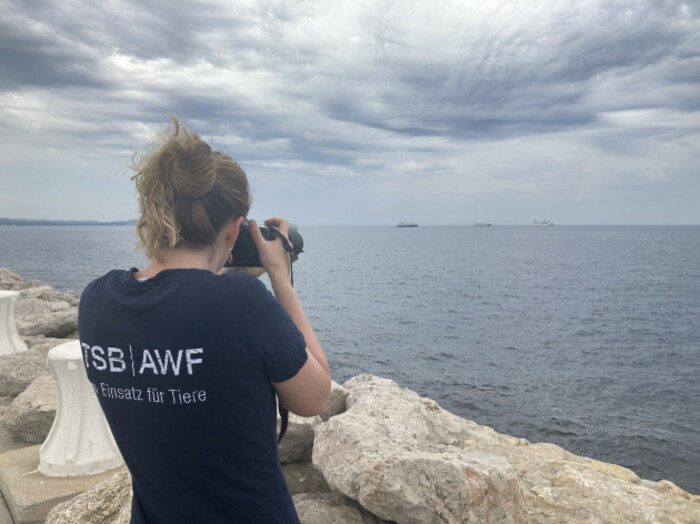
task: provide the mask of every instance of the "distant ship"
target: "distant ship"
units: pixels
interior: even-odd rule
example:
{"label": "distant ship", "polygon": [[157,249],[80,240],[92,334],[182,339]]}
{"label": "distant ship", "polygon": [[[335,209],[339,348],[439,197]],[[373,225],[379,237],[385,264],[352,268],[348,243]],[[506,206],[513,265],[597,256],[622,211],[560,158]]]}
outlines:
{"label": "distant ship", "polygon": [[412,223],[407,223],[402,221],[396,226],[401,228],[412,227],[418,227],[418,224]]}
{"label": "distant ship", "polygon": [[493,225],[490,223],[475,223],[474,226],[477,227],[489,227]]}
{"label": "distant ship", "polygon": [[551,222],[549,221],[536,221],[536,219],[533,223],[534,226],[541,226],[550,227],[555,225]]}

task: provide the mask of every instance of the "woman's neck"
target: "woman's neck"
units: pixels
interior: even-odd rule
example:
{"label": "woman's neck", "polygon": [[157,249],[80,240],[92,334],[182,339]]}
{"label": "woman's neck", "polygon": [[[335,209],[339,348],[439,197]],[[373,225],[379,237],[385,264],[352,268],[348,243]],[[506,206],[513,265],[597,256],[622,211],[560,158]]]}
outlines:
{"label": "woman's neck", "polygon": [[159,257],[150,260],[145,268],[135,273],[134,277],[138,279],[148,279],[153,277],[162,271],[168,269],[201,269],[216,272],[220,270],[211,250],[196,251],[183,248],[175,248],[168,250],[163,250],[159,253]]}

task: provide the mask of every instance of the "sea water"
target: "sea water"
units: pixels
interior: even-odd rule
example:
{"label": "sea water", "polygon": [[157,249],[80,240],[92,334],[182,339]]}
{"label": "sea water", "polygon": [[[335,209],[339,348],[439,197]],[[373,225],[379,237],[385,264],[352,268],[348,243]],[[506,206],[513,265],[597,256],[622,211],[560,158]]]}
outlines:
{"label": "sea water", "polygon": [[[385,376],[439,402],[442,407],[464,417],[531,441],[556,443],[575,453],[627,466],[646,479],[668,479],[695,494],[700,491],[700,226],[466,227],[299,227],[306,246],[294,268],[295,287],[327,353],[336,382],[363,372]],[[143,257],[132,249],[135,240],[132,227],[104,226],[0,227],[0,265],[60,289],[82,290],[89,281],[110,269],[144,265]]]}

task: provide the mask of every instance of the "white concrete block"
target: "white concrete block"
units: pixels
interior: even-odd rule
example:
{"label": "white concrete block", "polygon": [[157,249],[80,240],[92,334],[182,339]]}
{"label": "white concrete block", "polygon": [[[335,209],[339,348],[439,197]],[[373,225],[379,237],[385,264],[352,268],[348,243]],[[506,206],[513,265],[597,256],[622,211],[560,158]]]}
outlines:
{"label": "white concrete block", "polygon": [[20,292],[7,290],[0,290],[0,355],[15,353],[27,350],[27,346],[20,337],[17,330],[14,316],[16,303]]}
{"label": "white concrete block", "polygon": [[39,471],[47,476],[73,476],[97,474],[120,466],[123,461],[93,389],[88,380],[82,360],[80,341],[74,340],[55,347],[48,353],[48,365],[57,385],[58,397],[58,405],[55,419],[49,434],[40,449]]}

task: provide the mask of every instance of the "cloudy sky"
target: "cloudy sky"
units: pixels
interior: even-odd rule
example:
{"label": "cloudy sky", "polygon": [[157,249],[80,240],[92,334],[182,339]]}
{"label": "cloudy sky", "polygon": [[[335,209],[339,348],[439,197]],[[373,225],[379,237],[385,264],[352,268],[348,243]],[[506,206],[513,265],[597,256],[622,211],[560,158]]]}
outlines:
{"label": "cloudy sky", "polygon": [[127,165],[131,154],[168,123],[168,112],[239,161],[249,175],[254,194],[253,217],[283,215],[300,224],[393,224],[401,220],[430,224],[523,224],[545,219],[561,224],[700,224],[700,2],[667,0],[346,0],[72,1],[0,0],[0,217],[117,220],[135,218],[137,205]]}

